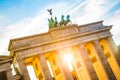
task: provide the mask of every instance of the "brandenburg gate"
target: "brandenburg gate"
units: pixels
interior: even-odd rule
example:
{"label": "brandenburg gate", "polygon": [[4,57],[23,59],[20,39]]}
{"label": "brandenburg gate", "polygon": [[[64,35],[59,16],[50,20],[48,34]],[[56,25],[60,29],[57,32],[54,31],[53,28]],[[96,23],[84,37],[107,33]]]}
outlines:
{"label": "brandenburg gate", "polygon": [[36,76],[38,80],[120,80],[120,55],[116,46],[114,43],[110,30],[112,27],[111,25],[107,26],[103,25],[103,21],[99,21],[97,22],[90,23],[83,25],[71,24],[59,27],[55,27],[50,29],[48,32],[40,34],[25,37],[13,39],[10,40],[9,46],[10,56],[11,56],[13,60],[12,62],[16,72],[18,74],[24,79],[22,80],[30,80],[29,74],[28,73],[27,66],[32,65]]}

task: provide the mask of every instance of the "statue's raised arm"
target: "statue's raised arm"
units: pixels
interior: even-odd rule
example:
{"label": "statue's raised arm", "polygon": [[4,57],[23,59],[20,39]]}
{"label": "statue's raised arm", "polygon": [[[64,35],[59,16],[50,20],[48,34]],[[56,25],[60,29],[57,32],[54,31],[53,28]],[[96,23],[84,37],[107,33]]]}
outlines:
{"label": "statue's raised arm", "polygon": [[47,10],[51,16],[52,18],[52,9],[47,9]]}

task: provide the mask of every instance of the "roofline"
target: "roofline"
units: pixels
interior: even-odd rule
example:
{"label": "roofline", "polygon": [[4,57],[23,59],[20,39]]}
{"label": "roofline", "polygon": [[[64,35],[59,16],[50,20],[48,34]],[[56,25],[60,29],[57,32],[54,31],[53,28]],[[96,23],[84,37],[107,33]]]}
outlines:
{"label": "roofline", "polygon": [[86,24],[78,25],[81,26],[85,26],[93,24],[102,23],[103,23],[103,20],[100,21],[92,22]]}

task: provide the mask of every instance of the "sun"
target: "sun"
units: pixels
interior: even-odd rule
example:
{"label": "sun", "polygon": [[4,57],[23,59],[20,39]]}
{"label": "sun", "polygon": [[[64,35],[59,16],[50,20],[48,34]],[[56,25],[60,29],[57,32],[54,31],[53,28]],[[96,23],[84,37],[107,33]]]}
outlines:
{"label": "sun", "polygon": [[73,70],[72,63],[73,58],[72,54],[66,54],[65,56],[64,54],[64,59],[68,66],[71,72]]}

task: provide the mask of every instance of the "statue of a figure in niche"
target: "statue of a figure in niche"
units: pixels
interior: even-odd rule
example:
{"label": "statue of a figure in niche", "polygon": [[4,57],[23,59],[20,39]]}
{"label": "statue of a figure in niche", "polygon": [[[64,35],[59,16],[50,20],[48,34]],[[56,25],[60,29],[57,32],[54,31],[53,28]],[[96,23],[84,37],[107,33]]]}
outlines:
{"label": "statue of a figure in niche", "polygon": [[48,23],[49,27],[49,28],[56,27],[58,23],[57,21],[57,17],[53,18],[55,19],[53,21],[52,14],[52,9],[47,9],[47,10],[51,16],[51,17],[52,18],[48,19],[49,25]]}

